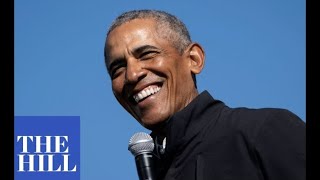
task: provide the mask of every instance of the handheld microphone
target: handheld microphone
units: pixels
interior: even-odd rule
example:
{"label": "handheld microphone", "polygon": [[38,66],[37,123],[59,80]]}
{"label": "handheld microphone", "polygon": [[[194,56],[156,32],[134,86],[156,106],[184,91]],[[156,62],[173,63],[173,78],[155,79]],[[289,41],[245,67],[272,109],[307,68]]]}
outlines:
{"label": "handheld microphone", "polygon": [[154,148],[154,143],[152,138],[149,134],[142,132],[138,132],[133,135],[130,139],[128,147],[128,150],[134,155],[137,169],[139,178],[141,180],[155,180],[154,167],[154,161],[152,152]]}

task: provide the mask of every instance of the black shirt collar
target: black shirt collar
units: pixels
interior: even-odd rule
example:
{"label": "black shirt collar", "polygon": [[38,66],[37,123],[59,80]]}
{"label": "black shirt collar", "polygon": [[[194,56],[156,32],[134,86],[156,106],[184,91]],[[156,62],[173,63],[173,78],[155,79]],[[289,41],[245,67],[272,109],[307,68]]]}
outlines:
{"label": "black shirt collar", "polygon": [[[184,148],[192,138],[201,131],[203,127],[207,124],[208,118],[205,118],[207,113],[208,113],[208,109],[218,106],[223,106],[224,104],[220,101],[213,98],[208,92],[209,91],[204,91],[188,104],[185,108],[180,111],[175,113],[166,123],[164,127],[165,136],[166,140],[166,149],[165,151],[167,155],[171,154],[172,155],[178,152]],[[164,137],[160,136],[153,132],[151,135],[152,136],[161,143]],[[218,113],[215,114],[218,116]],[[214,120],[217,118],[213,118]]]}

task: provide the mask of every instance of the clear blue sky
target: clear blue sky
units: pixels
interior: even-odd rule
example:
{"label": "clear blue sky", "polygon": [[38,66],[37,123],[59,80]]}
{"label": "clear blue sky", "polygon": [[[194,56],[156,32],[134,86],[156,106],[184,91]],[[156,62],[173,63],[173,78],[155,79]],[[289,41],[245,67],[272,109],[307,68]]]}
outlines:
{"label": "clear blue sky", "polygon": [[207,90],[217,99],[224,101],[229,107],[249,107],[253,108],[268,107],[286,108],[295,113],[305,121],[306,117],[306,78],[305,21],[305,0],[270,0],[266,1],[246,0],[193,0],[177,1],[163,0],[159,1],[143,0],[112,1],[100,0],[83,1],[79,0],[15,0],[15,41],[15,77],[15,116],[38,115],[58,116],[69,115],[81,117],[81,180],[105,179],[138,180],[136,169],[133,157],[127,149],[129,139],[136,132],[140,131],[149,132],[138,124],[118,103],[111,92],[111,82],[104,65],[103,51],[106,31],[114,18],[122,12],[127,10],[147,8],[165,10],[176,15],[183,20],[189,29],[193,41],[200,42],[206,51],[206,67],[198,77],[198,86],[200,91]]}

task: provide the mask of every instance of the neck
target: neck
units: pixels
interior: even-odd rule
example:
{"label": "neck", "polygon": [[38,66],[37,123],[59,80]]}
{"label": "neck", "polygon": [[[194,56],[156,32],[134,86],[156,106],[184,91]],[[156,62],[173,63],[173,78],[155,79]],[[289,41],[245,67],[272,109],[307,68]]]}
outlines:
{"label": "neck", "polygon": [[176,111],[172,114],[171,114],[169,118],[163,122],[159,124],[155,127],[151,129],[153,133],[157,135],[157,136],[161,136],[166,137],[166,128],[172,116],[179,111],[181,111],[183,109],[195,99],[199,94],[197,90],[198,89],[194,89],[190,94],[189,98],[187,99],[186,103],[182,108],[177,111]]}

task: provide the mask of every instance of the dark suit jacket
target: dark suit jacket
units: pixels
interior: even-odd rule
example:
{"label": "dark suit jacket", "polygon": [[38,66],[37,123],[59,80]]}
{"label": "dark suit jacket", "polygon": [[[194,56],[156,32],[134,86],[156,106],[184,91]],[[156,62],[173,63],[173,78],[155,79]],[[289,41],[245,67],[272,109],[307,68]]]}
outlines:
{"label": "dark suit jacket", "polygon": [[[260,109],[238,108],[231,108],[227,106],[221,101],[213,99],[211,95],[205,90],[187,106],[181,111],[172,116],[164,127],[164,135],[157,134],[154,132],[150,134],[155,140],[157,145],[154,152],[158,158],[156,159],[157,171],[157,178],[167,180],[257,180],[301,180],[305,179],[305,164],[306,160],[305,147],[306,143],[305,134],[305,123],[298,117],[289,111],[284,109],[266,108]],[[159,152],[163,138],[166,138],[166,145],[164,155]]]}

